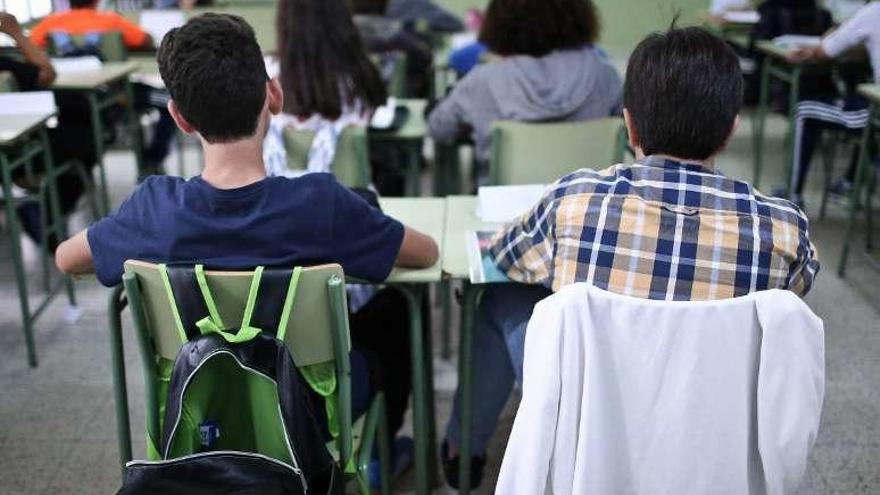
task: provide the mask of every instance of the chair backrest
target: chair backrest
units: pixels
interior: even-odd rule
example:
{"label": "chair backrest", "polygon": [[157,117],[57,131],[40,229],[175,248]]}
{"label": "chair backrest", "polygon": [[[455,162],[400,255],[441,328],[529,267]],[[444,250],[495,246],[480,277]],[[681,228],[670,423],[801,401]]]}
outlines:
{"label": "chair backrest", "polygon": [[579,494],[601,486],[604,493],[624,493],[635,487],[649,487],[655,493],[709,493],[722,486],[725,493],[793,493],[804,473],[810,449],[818,431],[824,393],[824,324],[795,293],[777,289],[717,301],[659,301],[614,294],[585,283],[569,285],[536,305],[526,332],[523,395],[507,448],[497,487],[499,493],[540,493],[549,478]]}
{"label": "chair backrest", "polygon": [[[335,361],[333,331],[336,317],[347,317],[347,311],[343,303],[343,315],[333,313],[339,310],[331,300],[327,284],[335,277],[344,281],[343,269],[337,264],[305,268],[302,272],[284,340],[291,352],[298,367]],[[173,361],[183,344],[176,328],[172,309],[157,265],[139,261],[126,261],[125,272],[134,274],[137,280],[147,328],[156,355]],[[241,321],[247,299],[253,272],[228,272],[207,270],[206,277],[222,320],[231,326],[238,325]],[[345,354],[351,348],[345,325]],[[344,303],[344,289],[342,297]]]}
{"label": "chair backrest", "polygon": [[[105,62],[119,62],[127,60],[128,56],[128,52],[123,41],[121,32],[117,31],[107,31],[109,32],[100,33],[97,48],[100,54],[101,59]],[[70,37],[75,46],[80,47],[84,46],[87,42],[87,37],[84,35],[71,35]],[[48,39],[48,52],[54,56],[61,56],[60,47],[55,46],[54,42],[51,36]]]}
{"label": "chair backrest", "polygon": [[18,86],[16,81],[12,73],[8,71],[2,71],[0,74],[0,93],[7,92],[14,92],[18,90]]}
{"label": "chair backrest", "polygon": [[[359,126],[347,126],[339,136],[334,157],[331,166],[331,170],[339,182],[349,187],[367,187],[370,182],[370,168],[368,154],[368,144],[366,128]],[[287,153],[288,167],[292,170],[306,170],[309,152],[316,132],[307,130],[297,130],[286,128],[283,134],[284,147]]]}
{"label": "chair backrest", "polygon": [[493,123],[490,171],[491,183],[495,185],[538,184],[548,184],[575,170],[582,168],[602,168],[622,162],[625,143],[623,119],[614,117],[586,121],[545,123],[502,121]]}

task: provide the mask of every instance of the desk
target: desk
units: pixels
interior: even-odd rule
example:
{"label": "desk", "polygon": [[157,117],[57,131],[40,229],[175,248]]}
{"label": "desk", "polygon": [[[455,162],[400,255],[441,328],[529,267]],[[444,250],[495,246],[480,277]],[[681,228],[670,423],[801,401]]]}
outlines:
{"label": "desk", "polygon": [[[431,481],[436,476],[435,470],[436,441],[433,391],[432,344],[430,335],[425,338],[422,317],[422,299],[427,284],[440,282],[442,278],[441,263],[439,260],[433,267],[422,269],[394,269],[385,282],[401,292],[406,298],[411,321],[410,326],[413,379],[413,414],[414,422],[416,485],[418,494],[430,494]],[[385,213],[411,227],[430,236],[440,245],[442,241],[445,227],[445,200],[441,198],[383,198],[379,201]]]}
{"label": "desk", "polygon": [[[45,128],[46,121],[54,116],[54,112],[48,113],[25,115],[12,115],[0,117],[0,173],[2,173],[2,187],[8,237],[22,315],[23,328],[29,364],[34,367],[38,364],[33,334],[33,326],[36,320],[48,306],[62,285],[49,286],[49,254],[47,250],[47,239],[51,232],[60,238],[64,231],[55,178],[56,172],[54,168],[48,137]],[[31,160],[35,159],[38,155],[42,155],[45,169],[40,190],[40,203],[42,207],[49,206],[49,222],[43,221],[42,255],[44,279],[46,294],[35,309],[31,309],[21,246],[21,228],[16,210],[17,202],[12,189],[14,171],[22,167],[29,173]],[[65,277],[70,303],[75,304],[74,290],[70,279]],[[48,191],[48,199],[43,195]]]}
{"label": "desk", "polygon": [[[859,94],[870,102],[870,114],[868,122],[862,133],[858,163],[849,205],[848,221],[842,254],[839,264],[838,272],[841,277],[845,276],[846,265],[854,238],[856,218],[860,203],[860,196],[872,166],[870,158],[870,143],[874,132],[880,128],[880,84],[865,84],[858,87]],[[865,208],[868,228],[866,229],[867,243],[869,247],[872,243],[872,208],[870,197],[873,187],[868,187]],[[871,266],[880,270],[880,263],[869,257]]]}
{"label": "desk", "polygon": [[421,192],[420,177],[421,156],[423,141],[428,131],[427,123],[424,114],[428,101],[421,99],[398,99],[398,104],[408,108],[408,117],[405,123],[399,128],[393,131],[371,131],[369,135],[370,140],[374,142],[386,143],[399,145],[405,152],[407,156],[406,192],[407,196],[419,196]]}
{"label": "desk", "polygon": [[104,135],[101,111],[118,103],[118,92],[105,93],[101,91],[106,86],[121,83],[126,101],[125,109],[129,124],[129,130],[135,147],[134,151],[139,175],[143,172],[142,138],[136,113],[134,107],[134,93],[128,76],[138,70],[138,64],[131,62],[121,62],[117,63],[104,63],[100,69],[59,75],[51,88],[54,92],[83,93],[88,100],[95,151],[101,179],[101,209],[103,213],[109,213],[111,206],[103,157],[104,153]]}
{"label": "desk", "polygon": [[470,284],[469,279],[469,265],[466,240],[467,233],[474,230],[492,230],[500,225],[486,223],[479,219],[475,212],[478,199],[474,196],[447,196],[446,201],[446,223],[441,262],[444,274],[450,278],[464,280],[464,290],[462,304],[459,349],[459,384],[461,392],[461,421],[460,458],[464,461],[459,464],[460,495],[469,493],[470,463],[464,460],[470,459],[471,453],[473,359],[473,343],[472,338],[477,305],[486,285]]}

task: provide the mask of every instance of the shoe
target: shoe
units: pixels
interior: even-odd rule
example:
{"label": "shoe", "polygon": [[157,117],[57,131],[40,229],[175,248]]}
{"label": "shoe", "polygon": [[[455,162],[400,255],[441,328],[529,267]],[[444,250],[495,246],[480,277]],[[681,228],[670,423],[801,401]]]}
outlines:
{"label": "shoe", "polygon": [[[414,457],[414,443],[413,439],[407,436],[402,436],[397,438],[392,446],[392,466],[391,474],[392,480],[396,479],[412,466]],[[381,468],[380,461],[377,455],[374,455],[368,466],[368,477],[370,489],[377,490],[381,488]]]}
{"label": "shoe", "polygon": [[849,179],[841,178],[836,181],[828,190],[829,194],[840,197],[847,198],[850,196],[853,188],[853,184]]}
{"label": "shoe", "polygon": [[[459,489],[459,470],[460,456],[450,457],[448,453],[448,442],[444,440],[441,446],[441,453],[443,469],[447,482],[452,489]],[[470,484],[469,488],[472,490],[478,488],[481,483],[486,462],[486,456],[472,456],[470,462]]]}

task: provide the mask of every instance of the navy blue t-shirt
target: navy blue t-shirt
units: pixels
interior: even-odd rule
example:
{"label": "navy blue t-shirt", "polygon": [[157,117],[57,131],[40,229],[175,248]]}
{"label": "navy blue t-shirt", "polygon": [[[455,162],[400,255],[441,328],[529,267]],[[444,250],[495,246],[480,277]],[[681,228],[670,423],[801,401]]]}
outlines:
{"label": "navy blue t-shirt", "polygon": [[402,242],[404,229],[402,224],[372,207],[364,200],[336,182],[332,174],[316,173],[293,179],[274,176],[240,188],[226,190],[216,189],[199,177],[186,180],[174,177],[156,176],[148,178],[118,210],[90,227],[87,234],[98,280],[107,287],[121,283],[124,261],[132,259],[154,262],[202,263],[207,267],[218,269],[251,269],[256,266],[279,267],[305,266],[326,263],[340,263],[348,276],[375,282],[383,281],[391,271]]}

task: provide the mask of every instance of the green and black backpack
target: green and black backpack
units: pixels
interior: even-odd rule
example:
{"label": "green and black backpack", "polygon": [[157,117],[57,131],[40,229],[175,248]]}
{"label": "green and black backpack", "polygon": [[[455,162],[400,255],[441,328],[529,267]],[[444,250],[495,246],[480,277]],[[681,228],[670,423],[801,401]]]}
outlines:
{"label": "green and black backpack", "polygon": [[330,436],[323,397],[316,393],[296,367],[286,345],[275,332],[289,316],[285,310],[294,294],[301,270],[255,270],[240,328],[225,328],[207,285],[202,267],[160,266],[160,271],[185,343],[177,355],[168,389],[158,461],[134,461],[127,464],[121,494],[307,494],[342,493],[344,482],[338,466],[325,446]]}

